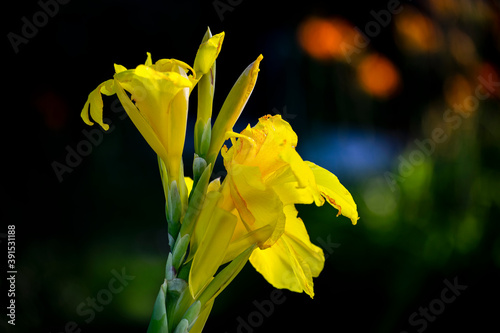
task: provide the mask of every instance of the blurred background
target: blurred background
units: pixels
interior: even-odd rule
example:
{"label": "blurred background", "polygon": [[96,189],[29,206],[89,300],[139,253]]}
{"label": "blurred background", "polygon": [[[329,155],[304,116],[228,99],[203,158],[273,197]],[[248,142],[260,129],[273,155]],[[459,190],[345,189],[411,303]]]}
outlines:
{"label": "blurred background", "polygon": [[[7,73],[2,125],[3,167],[0,242],[5,253],[7,225],[16,225],[16,325],[13,330],[2,313],[2,332],[145,332],[163,275],[167,249],[164,198],[155,156],[112,96],[104,99],[105,116],[113,129],[106,133],[84,125],[79,115],[89,93],[100,83],[112,77],[114,62],[130,68],[144,62],[149,51],[155,60],[174,57],[191,64],[207,26],[226,35],[218,61],[214,111],[219,109],[238,75],[261,53],[264,57],[256,87],[235,129],[239,130],[266,114],[281,114],[299,134],[298,153],[335,173],[353,195],[361,217],[356,227],[330,207],[298,206],[313,242],[324,249],[327,258],[323,272],[315,281],[315,299],[285,290],[269,316],[261,313],[255,303],[269,301],[274,290],[249,264],[217,300],[205,332],[450,332],[458,329],[478,331],[497,326],[500,254],[500,113],[500,2],[463,0],[340,2],[326,1],[284,2],[228,0],[192,1],[39,1],[6,3],[3,71]],[[193,97],[185,153],[186,174],[190,174],[196,104]],[[1,279],[2,296],[7,294],[6,278]],[[459,285],[454,293],[443,291],[451,285]]]}

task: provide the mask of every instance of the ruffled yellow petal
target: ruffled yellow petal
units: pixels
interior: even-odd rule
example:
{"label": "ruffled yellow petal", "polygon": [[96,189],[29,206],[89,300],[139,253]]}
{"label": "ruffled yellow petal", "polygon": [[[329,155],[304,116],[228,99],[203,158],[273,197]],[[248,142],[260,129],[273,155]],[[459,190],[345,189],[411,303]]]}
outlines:
{"label": "ruffled yellow petal", "polygon": [[276,288],[285,288],[295,292],[306,292],[311,298],[314,297],[314,290],[313,277],[317,277],[323,268],[325,259],[323,252],[320,248],[311,243],[304,225],[301,219],[296,217],[296,209],[292,206],[287,206],[286,210],[287,220],[284,235],[271,247],[263,250],[259,249],[254,250],[250,258],[250,261],[257,271],[263,275],[266,280]]}
{"label": "ruffled yellow petal", "polygon": [[351,219],[354,226],[359,218],[357,210],[357,206],[348,190],[342,185],[336,176],[327,170],[311,162],[306,162],[311,169],[315,177],[318,189],[331,205],[340,211],[337,216],[341,214]]}

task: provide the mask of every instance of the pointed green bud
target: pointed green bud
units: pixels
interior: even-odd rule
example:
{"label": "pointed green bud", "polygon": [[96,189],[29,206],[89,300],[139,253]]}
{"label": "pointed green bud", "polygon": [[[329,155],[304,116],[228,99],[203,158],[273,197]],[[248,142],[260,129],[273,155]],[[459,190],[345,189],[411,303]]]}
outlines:
{"label": "pointed green bud", "polygon": [[208,118],[202,130],[201,138],[199,144],[199,152],[200,156],[206,156],[210,147],[211,137],[211,133],[212,129],[211,124],[211,118]]}
{"label": "pointed green bud", "polygon": [[196,302],[192,304],[186,312],[183,317],[183,319],[186,319],[189,323],[188,331],[189,330],[190,330],[194,324],[200,313],[201,307],[201,303],[200,301],[196,301]]}
{"label": "pointed green bud", "polygon": [[182,211],[182,204],[180,194],[177,185],[177,181],[173,180],[168,190],[167,211],[167,219],[169,227],[168,231],[171,236],[176,236],[180,227],[180,219]]}
{"label": "pointed green bud", "polygon": [[168,281],[167,296],[168,301],[166,305],[167,315],[170,323],[169,327],[171,332],[173,329],[175,324],[179,321],[187,306],[183,308],[182,313],[178,314],[179,308],[179,303],[185,302],[184,298],[186,293],[189,294],[187,282],[183,280],[178,278],[173,279]]}
{"label": "pointed green bud", "polygon": [[205,170],[207,166],[207,163],[204,158],[198,156],[196,153],[193,162],[193,188],[196,188],[196,186],[200,178]]}
{"label": "pointed green bud", "polygon": [[174,331],[174,333],[188,333],[188,329],[189,323],[186,319],[182,319],[179,323]]}
{"label": "pointed green bud", "polygon": [[231,130],[239,117],[252,92],[256,82],[259,70],[259,65],[264,56],[260,55],[252,64],[250,64],[240,76],[229,93],[217,117],[212,130],[210,147],[207,157],[207,162],[213,165],[222,146],[225,140],[225,136],[226,132]]}
{"label": "pointed green bud", "polygon": [[147,333],[153,333],[168,332],[168,322],[167,318],[166,305],[167,282],[166,279],[161,286],[157,297],[154,306],[153,311],[150,322],[148,328]]}
{"label": "pointed green bud", "polygon": [[178,238],[174,246],[172,258],[172,264],[176,272],[178,271],[186,255],[187,248],[189,244],[190,240],[190,238],[189,234],[187,234],[182,237],[178,237]]}
{"label": "pointed green bud", "polygon": [[166,264],[165,273],[165,277],[167,281],[169,281],[175,278],[176,274],[176,272],[173,266],[173,258],[172,253],[169,253]]}
{"label": "pointed green bud", "polygon": [[[198,87],[198,101],[197,118],[194,130],[194,141],[195,151],[198,155],[203,157],[207,154],[210,143],[211,135],[211,122],[213,105],[213,101],[215,89],[216,61],[214,60],[211,66],[203,75],[199,80]],[[210,35],[208,30],[204,40]]]}
{"label": "pointed green bud", "polygon": [[175,244],[175,240],[174,237],[169,234],[168,234],[169,250],[169,252],[172,252]]}

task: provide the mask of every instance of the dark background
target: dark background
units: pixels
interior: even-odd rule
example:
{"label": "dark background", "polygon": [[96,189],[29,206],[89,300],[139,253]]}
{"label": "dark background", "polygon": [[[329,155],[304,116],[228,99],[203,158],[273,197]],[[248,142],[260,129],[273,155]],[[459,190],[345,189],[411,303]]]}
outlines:
{"label": "dark background", "polygon": [[[52,17],[36,15],[43,9],[37,1],[9,2],[4,10],[4,87],[3,91],[1,243],[5,263],[7,225],[16,225],[16,327],[7,324],[2,311],[2,332],[64,332],[67,322],[75,322],[74,332],[145,332],[163,274],[167,245],[163,192],[154,154],[112,97],[105,98],[105,116],[114,125],[70,170],[57,176],[53,162],[67,164],[68,152],[82,146],[90,129],[81,121],[80,113],[89,92],[113,75],[113,62],[131,68],[144,62],[149,51],[155,60],[172,57],[191,64],[208,25],[214,34],[225,30],[226,35],[217,64],[217,80],[214,110],[218,110],[239,74],[260,54],[264,55],[257,85],[235,129],[255,124],[261,115],[281,113],[299,135],[298,153],[335,173],[355,198],[361,218],[356,227],[330,207],[298,207],[314,244],[327,244],[325,269],[315,281],[315,299],[283,290],[282,304],[276,304],[268,317],[256,314],[255,302],[269,300],[274,289],[249,264],[219,298],[205,327],[205,332],[238,332],[239,318],[256,326],[239,332],[331,332],[420,332],[482,331],[497,326],[500,253],[499,220],[500,192],[499,155],[500,106],[498,89],[468,112],[461,122],[445,122],[444,113],[475,94],[479,76],[499,80],[500,8],[497,1],[465,1],[402,2],[397,12],[348,63],[328,29],[316,30],[306,38],[330,56],[320,58],[301,43],[300,30],[314,16],[336,31],[345,31],[332,24],[340,18],[363,31],[375,12],[386,9],[390,1],[355,2],[311,1],[300,2],[236,1],[219,16],[214,4],[227,1],[71,1],[53,8]],[[102,295],[114,273],[123,269],[134,278],[90,319],[76,309],[88,299]],[[468,287],[427,325],[409,323],[409,317],[421,307],[437,306],[447,279]],[[8,33],[21,34],[25,20],[33,23],[34,16],[43,21],[16,53]],[[186,174],[192,159],[192,130],[197,106],[193,98],[185,150]],[[443,128],[448,139],[436,144],[429,155],[414,142],[428,142],[435,128]],[[377,53],[391,66],[370,68],[362,74],[364,60]],[[0,284],[2,296],[8,294],[5,277]],[[376,83],[366,87],[363,80]],[[347,33],[340,41],[349,42]]]}

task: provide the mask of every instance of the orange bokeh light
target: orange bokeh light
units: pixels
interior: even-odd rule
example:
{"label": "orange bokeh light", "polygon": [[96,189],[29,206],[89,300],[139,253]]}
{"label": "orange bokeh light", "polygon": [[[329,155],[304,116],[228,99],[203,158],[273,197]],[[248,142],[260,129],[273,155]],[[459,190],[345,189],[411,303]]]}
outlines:
{"label": "orange bokeh light", "polygon": [[400,76],[398,70],[390,60],[379,54],[370,54],[363,59],[357,68],[358,79],[363,89],[370,94],[378,97],[385,98],[393,95],[396,91],[400,84]]}
{"label": "orange bokeh light", "polygon": [[303,22],[299,27],[298,32],[298,37],[299,43],[304,50],[312,57],[319,60],[328,60],[335,59],[339,60],[343,58],[342,44],[344,40],[354,35],[354,29],[350,23],[342,19],[328,19],[316,17],[310,17]]}
{"label": "orange bokeh light", "polygon": [[442,33],[434,23],[432,20],[415,9],[408,7],[401,14],[396,17],[395,21],[397,36],[397,41],[400,46],[409,51],[430,52],[438,51],[442,46],[443,41]]}
{"label": "orange bokeh light", "polygon": [[449,106],[459,105],[463,104],[464,100],[469,96],[473,95],[473,88],[466,77],[461,74],[456,74],[447,78],[444,84],[444,94],[445,100]]}

